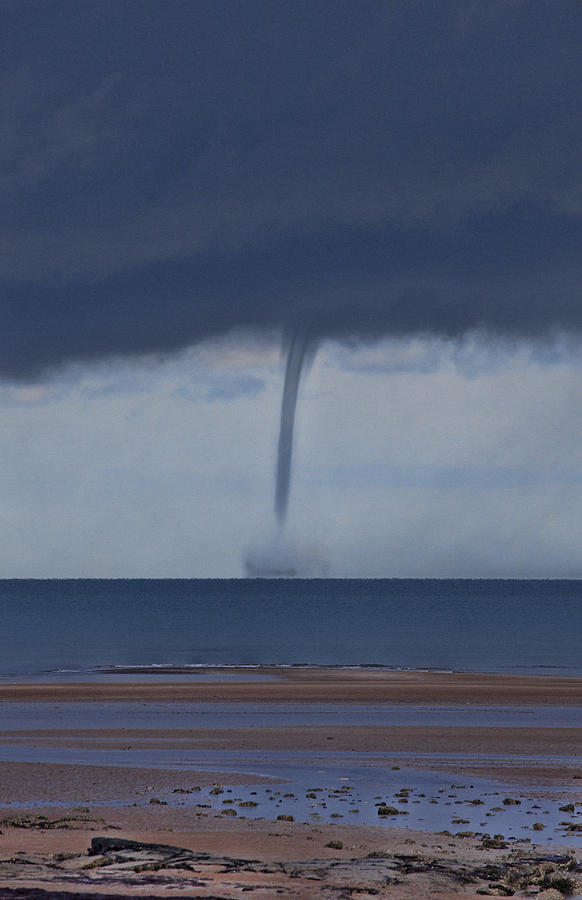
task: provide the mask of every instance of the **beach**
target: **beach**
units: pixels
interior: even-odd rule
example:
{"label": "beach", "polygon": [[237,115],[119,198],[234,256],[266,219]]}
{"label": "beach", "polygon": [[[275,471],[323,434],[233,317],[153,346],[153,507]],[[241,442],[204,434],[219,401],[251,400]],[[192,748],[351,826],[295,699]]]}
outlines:
{"label": "beach", "polygon": [[203,670],[183,681],[179,668],[136,678],[134,670],[86,681],[4,682],[0,687],[0,821],[0,896],[17,898],[38,891],[64,891],[64,898],[85,895],[236,897],[393,897],[513,895],[553,897],[582,892],[582,873],[577,863],[582,843],[582,769],[580,755],[582,680],[575,678],[304,667]]}

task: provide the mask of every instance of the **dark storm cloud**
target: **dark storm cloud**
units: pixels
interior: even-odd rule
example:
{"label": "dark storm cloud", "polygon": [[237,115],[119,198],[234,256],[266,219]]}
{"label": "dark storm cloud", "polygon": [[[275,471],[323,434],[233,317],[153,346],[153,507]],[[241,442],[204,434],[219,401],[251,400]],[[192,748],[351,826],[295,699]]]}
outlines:
{"label": "dark storm cloud", "polygon": [[22,0],[2,4],[1,77],[4,117],[0,138],[1,221],[0,375],[25,380],[68,361],[173,350],[236,328],[271,331],[306,321],[317,335],[343,338],[419,334],[457,336],[473,331],[529,338],[582,329],[582,53],[582,6],[578,0],[375,2],[131,0],[39,3]]}

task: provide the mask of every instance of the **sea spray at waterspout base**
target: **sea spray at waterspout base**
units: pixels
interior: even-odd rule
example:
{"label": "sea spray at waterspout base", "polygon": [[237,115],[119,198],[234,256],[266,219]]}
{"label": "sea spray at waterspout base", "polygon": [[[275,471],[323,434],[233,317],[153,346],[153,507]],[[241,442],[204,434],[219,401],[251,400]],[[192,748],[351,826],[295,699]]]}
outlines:
{"label": "sea spray at waterspout base", "polygon": [[287,529],[280,528],[273,534],[265,536],[246,551],[244,562],[246,576],[250,578],[258,577],[267,578],[324,578],[328,576],[330,568],[329,549],[316,533],[306,536],[289,533]]}
{"label": "sea spray at waterspout base", "polygon": [[300,380],[307,354],[315,349],[315,345],[310,339],[308,330],[298,330],[294,330],[288,350],[281,408],[281,414],[277,458],[275,501],[275,512],[279,525],[283,525],[286,519],[289,499],[293,442],[294,421]]}

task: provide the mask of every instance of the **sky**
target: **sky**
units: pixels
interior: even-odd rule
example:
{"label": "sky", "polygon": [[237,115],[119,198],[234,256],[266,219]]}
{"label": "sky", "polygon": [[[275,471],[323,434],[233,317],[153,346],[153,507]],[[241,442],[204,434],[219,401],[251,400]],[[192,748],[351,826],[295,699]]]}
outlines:
{"label": "sky", "polygon": [[[268,554],[282,542],[300,559],[315,554],[337,577],[582,577],[581,377],[582,359],[582,6],[578,0],[460,0],[375,2],[248,0],[50,0],[2,0],[1,9],[0,255],[0,574],[4,577],[239,577],[249,554]],[[273,512],[276,454],[286,343],[297,332],[308,333],[315,356],[301,377],[288,517],[282,537]]]}

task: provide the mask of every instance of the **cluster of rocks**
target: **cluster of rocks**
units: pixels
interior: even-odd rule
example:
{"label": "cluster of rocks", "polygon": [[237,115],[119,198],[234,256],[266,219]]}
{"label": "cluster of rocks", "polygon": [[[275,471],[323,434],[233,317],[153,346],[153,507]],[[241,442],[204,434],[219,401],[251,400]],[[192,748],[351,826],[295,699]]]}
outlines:
{"label": "cluster of rocks", "polygon": [[25,815],[21,816],[8,816],[0,819],[0,828],[12,828],[30,830],[74,829],[82,827],[88,823],[103,823],[105,820],[89,815],[80,815],[66,816],[55,819],[50,819],[46,816],[42,815]]}

